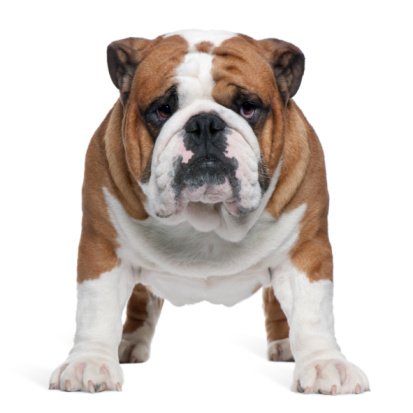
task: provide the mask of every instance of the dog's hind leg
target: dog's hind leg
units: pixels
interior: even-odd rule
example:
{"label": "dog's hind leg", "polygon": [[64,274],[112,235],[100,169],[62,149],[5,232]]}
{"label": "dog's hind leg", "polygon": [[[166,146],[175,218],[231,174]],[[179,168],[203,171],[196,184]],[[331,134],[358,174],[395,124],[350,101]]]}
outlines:
{"label": "dog's hind leg", "polygon": [[138,363],[148,361],[150,354],[150,347],[156,326],[163,304],[163,299],[159,298],[152,294],[148,288],[141,284],[137,284],[134,289],[127,306],[126,315],[127,316],[123,328],[122,340],[119,347],[119,359],[121,363]]}
{"label": "dog's hind leg", "polygon": [[280,305],[279,301],[275,298],[273,287],[263,288],[263,307],[265,315],[265,323],[267,335],[267,341],[268,345],[267,350],[267,354],[270,361],[292,361],[293,357],[290,346],[289,335],[289,326],[285,315]]}

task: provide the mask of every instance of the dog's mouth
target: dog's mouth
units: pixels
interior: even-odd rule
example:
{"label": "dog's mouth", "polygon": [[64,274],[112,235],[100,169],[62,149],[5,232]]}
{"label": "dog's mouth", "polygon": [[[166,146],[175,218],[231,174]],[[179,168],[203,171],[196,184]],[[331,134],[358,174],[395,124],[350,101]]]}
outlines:
{"label": "dog's mouth", "polygon": [[236,178],[236,171],[239,163],[234,159],[221,160],[213,156],[203,156],[189,163],[175,162],[176,167],[172,187],[175,193],[175,200],[179,203],[195,202],[214,203],[223,202],[239,198],[240,181]]}
{"label": "dog's mouth", "polygon": [[[228,176],[229,179],[235,173],[231,173],[232,168],[228,165],[214,157],[210,157],[206,156],[197,160],[184,169],[182,183],[190,189],[195,189],[201,186],[207,185],[211,186],[223,184]],[[179,177],[177,183],[179,186]]]}

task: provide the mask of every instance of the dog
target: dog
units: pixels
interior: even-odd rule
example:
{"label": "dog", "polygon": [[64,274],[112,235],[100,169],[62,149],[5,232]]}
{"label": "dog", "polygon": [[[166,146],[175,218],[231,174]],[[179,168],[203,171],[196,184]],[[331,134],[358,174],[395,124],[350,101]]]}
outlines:
{"label": "dog", "polygon": [[[78,290],[77,327],[73,347],[67,359],[51,376],[50,389],[91,392],[122,389],[123,379],[120,363],[145,362],[149,357],[151,340],[165,299],[178,306],[203,301],[231,306],[262,289],[269,359],[275,361],[295,360],[293,390],[303,393],[341,394],[366,392],[370,388],[366,375],[344,357],[335,339],[332,306],[333,280],[332,252],[328,236],[327,218],[329,202],[323,151],[316,134],[292,98],[299,88],[304,70],[304,55],[295,45],[276,39],[255,40],[245,35],[226,32],[193,30],[164,35],[155,39],[129,38],[111,43],[107,51],[109,73],[121,96],[94,135],[87,150],[82,198],[83,211],[82,230],[79,247],[77,285]],[[127,303],[127,317],[122,329],[122,313]]]}

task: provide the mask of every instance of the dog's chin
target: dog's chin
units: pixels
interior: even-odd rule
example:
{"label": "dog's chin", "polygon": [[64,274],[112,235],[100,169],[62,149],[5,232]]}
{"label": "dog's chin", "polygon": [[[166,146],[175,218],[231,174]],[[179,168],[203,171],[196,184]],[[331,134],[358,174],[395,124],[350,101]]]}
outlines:
{"label": "dog's chin", "polygon": [[244,217],[258,208],[261,198],[254,197],[250,199],[237,197],[227,178],[225,182],[219,185],[211,185],[207,184],[195,187],[184,185],[177,198],[165,197],[160,197],[164,200],[169,198],[170,202],[158,204],[158,209],[156,216],[167,221],[180,222],[187,221],[199,231],[206,232],[214,230],[217,226],[221,225],[224,216],[230,216],[235,219]]}

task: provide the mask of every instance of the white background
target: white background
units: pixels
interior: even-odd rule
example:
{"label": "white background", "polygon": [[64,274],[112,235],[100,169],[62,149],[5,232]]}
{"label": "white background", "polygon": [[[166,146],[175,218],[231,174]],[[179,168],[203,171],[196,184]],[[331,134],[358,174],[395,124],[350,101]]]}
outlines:
{"label": "white background", "polygon": [[[407,1],[228,1],[204,0],[190,1],[24,1],[2,2],[0,13],[1,91],[0,95],[1,269],[0,409],[8,413],[35,409],[44,412],[134,411],[141,412],[247,412],[272,411],[363,412],[378,408],[400,412],[411,411],[412,252],[412,108],[412,12]],[[111,41],[129,36],[152,37],[182,28],[224,29],[248,34],[256,38],[277,37],[298,45],[306,55],[306,73],[295,99],[319,135],[325,151],[331,200],[330,233],[335,259],[335,311],[337,339],[347,357],[366,371],[373,391],[364,395],[339,397],[307,396],[291,392],[293,363],[270,363],[265,359],[266,341],[260,293],[232,308],[203,304],[178,308],[166,303],[154,339],[151,360],[146,364],[124,366],[125,382],[122,393],[74,394],[48,390],[49,374],[67,356],[75,329],[77,245],[80,233],[83,163],[88,141],[118,96],[106,69],[106,47]]]}

